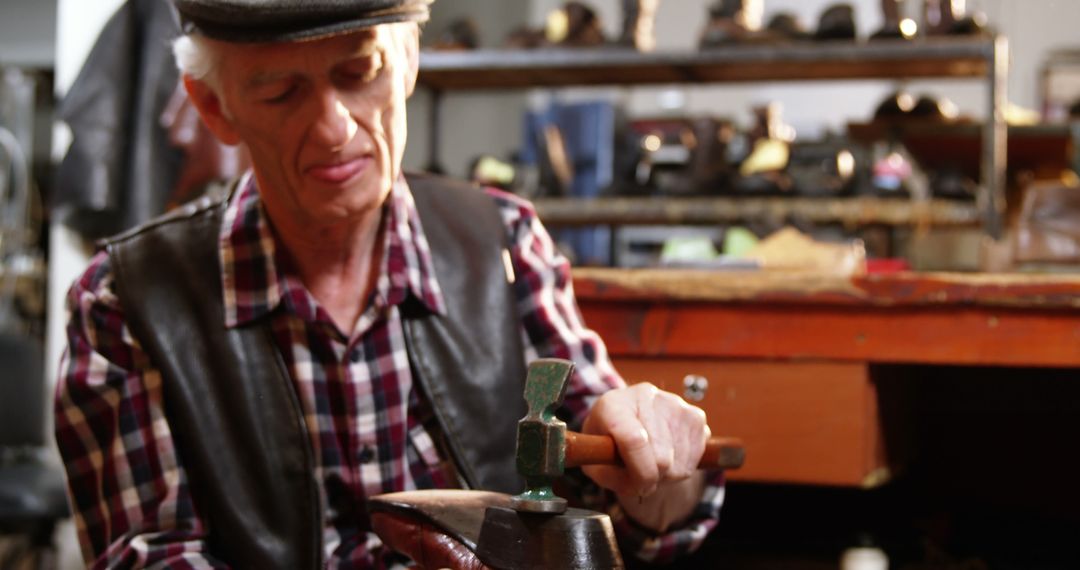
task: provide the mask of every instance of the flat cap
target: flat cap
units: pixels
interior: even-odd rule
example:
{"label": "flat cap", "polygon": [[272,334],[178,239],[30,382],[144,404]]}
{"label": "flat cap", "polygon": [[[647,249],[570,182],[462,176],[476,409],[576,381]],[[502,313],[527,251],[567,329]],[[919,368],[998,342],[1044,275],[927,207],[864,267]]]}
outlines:
{"label": "flat cap", "polygon": [[217,40],[232,42],[282,42],[306,40],[346,33],[380,24],[411,21],[422,22],[428,20],[430,0],[173,0],[184,32],[198,34]]}

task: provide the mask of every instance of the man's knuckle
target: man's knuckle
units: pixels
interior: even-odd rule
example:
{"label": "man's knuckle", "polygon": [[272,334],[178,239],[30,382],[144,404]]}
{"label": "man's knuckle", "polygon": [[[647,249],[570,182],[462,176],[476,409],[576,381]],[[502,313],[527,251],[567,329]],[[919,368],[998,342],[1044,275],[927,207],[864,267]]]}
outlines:
{"label": "man's knuckle", "polygon": [[648,472],[639,474],[636,480],[638,485],[637,485],[639,489],[651,489],[657,486],[661,479],[661,475],[657,470],[652,470]]}
{"label": "man's knuckle", "polygon": [[643,428],[633,430],[628,430],[622,439],[622,445],[630,452],[639,452],[648,448],[651,444],[651,439],[649,433]]}
{"label": "man's knuckle", "polygon": [[685,480],[691,476],[695,470],[686,466],[680,466],[680,467],[671,469],[668,474],[669,480],[678,481]]}
{"label": "man's knuckle", "polygon": [[648,397],[654,397],[659,390],[652,382],[639,382],[630,389],[639,396]]}

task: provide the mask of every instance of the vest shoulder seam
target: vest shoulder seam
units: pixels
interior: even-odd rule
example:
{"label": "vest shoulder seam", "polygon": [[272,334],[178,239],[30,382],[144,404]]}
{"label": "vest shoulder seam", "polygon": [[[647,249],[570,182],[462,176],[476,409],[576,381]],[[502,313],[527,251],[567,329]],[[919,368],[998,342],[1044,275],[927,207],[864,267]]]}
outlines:
{"label": "vest shoulder seam", "polygon": [[211,215],[225,206],[232,192],[226,192],[204,196],[169,212],[163,214],[140,225],[123,232],[99,241],[99,247],[107,248],[129,242],[151,232],[196,218]]}

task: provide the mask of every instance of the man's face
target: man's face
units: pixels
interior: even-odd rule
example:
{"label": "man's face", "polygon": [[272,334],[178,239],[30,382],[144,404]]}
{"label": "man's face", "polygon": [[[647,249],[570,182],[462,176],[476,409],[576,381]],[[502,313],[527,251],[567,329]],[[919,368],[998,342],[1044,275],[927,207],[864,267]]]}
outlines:
{"label": "man's face", "polygon": [[303,228],[353,222],[381,206],[399,172],[406,140],[405,101],[415,84],[417,32],[415,24],[392,24],[339,36],[305,42],[248,45],[213,42],[220,60],[216,72],[217,90],[205,92],[219,100],[199,107],[216,133],[228,142],[244,142],[249,149],[264,202],[275,222],[288,215],[290,222]]}

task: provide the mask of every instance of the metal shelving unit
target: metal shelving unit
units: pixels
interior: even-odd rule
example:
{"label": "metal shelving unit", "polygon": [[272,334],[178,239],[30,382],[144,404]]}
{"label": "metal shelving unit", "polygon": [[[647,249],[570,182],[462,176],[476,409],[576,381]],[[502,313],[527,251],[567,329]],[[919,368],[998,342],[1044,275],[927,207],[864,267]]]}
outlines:
{"label": "metal shelving unit", "polygon": [[961,227],[979,226],[979,212],[968,203],[936,199],[920,203],[900,198],[854,197],[846,198],[779,197],[614,197],[583,200],[544,198],[534,200],[538,215],[547,223],[565,226],[600,224],[605,225],[713,225],[738,222],[748,219],[770,219],[783,220],[795,216],[812,223],[833,224],[855,227],[878,225],[893,226],[915,226],[919,225]]}
{"label": "metal shelving unit", "polygon": [[[1002,235],[1007,131],[1004,116],[1008,67],[1008,43],[1003,36],[960,38],[926,38],[915,41],[904,40],[803,42],[768,45],[741,45],[691,52],[663,52],[643,53],[621,48],[559,49],[520,51],[421,52],[419,83],[433,92],[430,158],[437,165],[441,96],[446,91],[505,90],[583,86],[629,86],[685,83],[698,84],[731,82],[865,80],[920,78],[960,78],[984,81],[987,87],[988,111],[983,124],[980,189],[977,197],[978,221],[986,234],[996,239]],[[573,210],[610,212],[609,206],[574,203],[563,206],[548,202],[549,212],[561,211],[578,216]],[[716,211],[730,203],[716,200],[708,209]]]}

